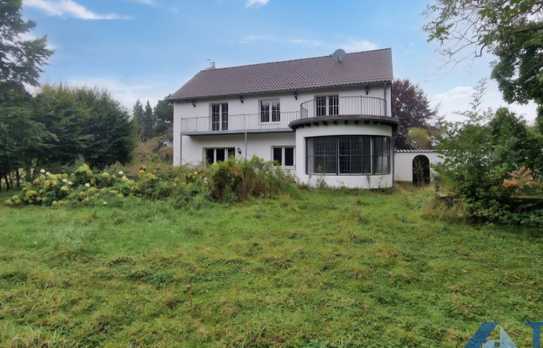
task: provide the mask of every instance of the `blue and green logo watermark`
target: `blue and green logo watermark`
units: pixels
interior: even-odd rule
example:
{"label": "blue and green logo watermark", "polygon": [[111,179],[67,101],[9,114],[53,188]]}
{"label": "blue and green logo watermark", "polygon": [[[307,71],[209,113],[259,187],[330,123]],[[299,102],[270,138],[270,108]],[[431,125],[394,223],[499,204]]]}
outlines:
{"label": "blue and green logo watermark", "polygon": [[[503,328],[499,327],[497,323],[492,322],[488,322],[482,324],[477,331],[471,338],[465,346],[465,348],[517,348],[513,340]],[[541,329],[543,326],[543,322],[531,322],[529,321],[525,323],[532,328],[532,348],[541,348]],[[499,331],[499,340],[491,340],[489,339],[491,335],[498,327]]]}

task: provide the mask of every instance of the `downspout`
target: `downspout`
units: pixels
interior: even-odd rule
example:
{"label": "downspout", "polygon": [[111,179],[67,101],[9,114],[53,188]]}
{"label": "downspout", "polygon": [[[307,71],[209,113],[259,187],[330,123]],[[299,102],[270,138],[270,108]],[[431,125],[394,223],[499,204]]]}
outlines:
{"label": "downspout", "polygon": [[247,154],[248,148],[248,142],[247,125],[247,119],[248,115],[245,115],[244,139],[245,153],[245,160],[247,160],[248,156],[248,152]]}

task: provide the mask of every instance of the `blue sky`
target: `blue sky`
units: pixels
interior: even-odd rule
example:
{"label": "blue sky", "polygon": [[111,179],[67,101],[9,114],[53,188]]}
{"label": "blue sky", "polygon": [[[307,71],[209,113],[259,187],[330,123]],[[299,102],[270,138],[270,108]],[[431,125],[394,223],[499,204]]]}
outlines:
{"label": "blue sky", "polygon": [[[337,48],[355,51],[388,47],[392,48],[395,78],[408,78],[420,85],[448,118],[455,120],[454,111],[465,109],[477,80],[489,77],[491,57],[472,59],[453,66],[437,53],[438,46],[426,42],[426,37],[422,29],[427,0],[392,1],[334,0],[202,0],[198,1],[170,0],[24,0],[24,16],[38,23],[33,35],[40,36],[46,34],[55,53],[42,76],[42,82],[105,87],[128,108],[138,99],[155,101],[174,91],[199,70],[206,68],[212,59],[219,67],[330,54]],[[489,81],[485,104],[491,108],[504,104],[494,82]],[[531,121],[535,116],[534,105],[513,107]]]}

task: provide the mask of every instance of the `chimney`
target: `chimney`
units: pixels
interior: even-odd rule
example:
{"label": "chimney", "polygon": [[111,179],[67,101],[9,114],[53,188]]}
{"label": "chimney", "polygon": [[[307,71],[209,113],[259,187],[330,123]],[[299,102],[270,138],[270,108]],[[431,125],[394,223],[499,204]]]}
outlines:
{"label": "chimney", "polygon": [[207,69],[211,70],[216,68],[216,64],[214,60],[209,60],[209,68]]}

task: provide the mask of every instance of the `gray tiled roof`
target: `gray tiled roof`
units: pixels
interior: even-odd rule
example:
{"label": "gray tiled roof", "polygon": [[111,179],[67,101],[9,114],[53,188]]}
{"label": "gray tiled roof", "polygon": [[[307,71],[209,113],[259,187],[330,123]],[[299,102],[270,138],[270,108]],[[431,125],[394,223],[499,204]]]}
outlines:
{"label": "gray tiled roof", "polygon": [[346,54],[340,64],[333,56],[327,56],[233,67],[210,69],[200,71],[180,89],[170,96],[170,100],[186,100],[209,97],[219,97],[285,91],[298,91],[326,87],[344,86],[383,81],[391,81],[393,77],[391,52],[389,48]]}

